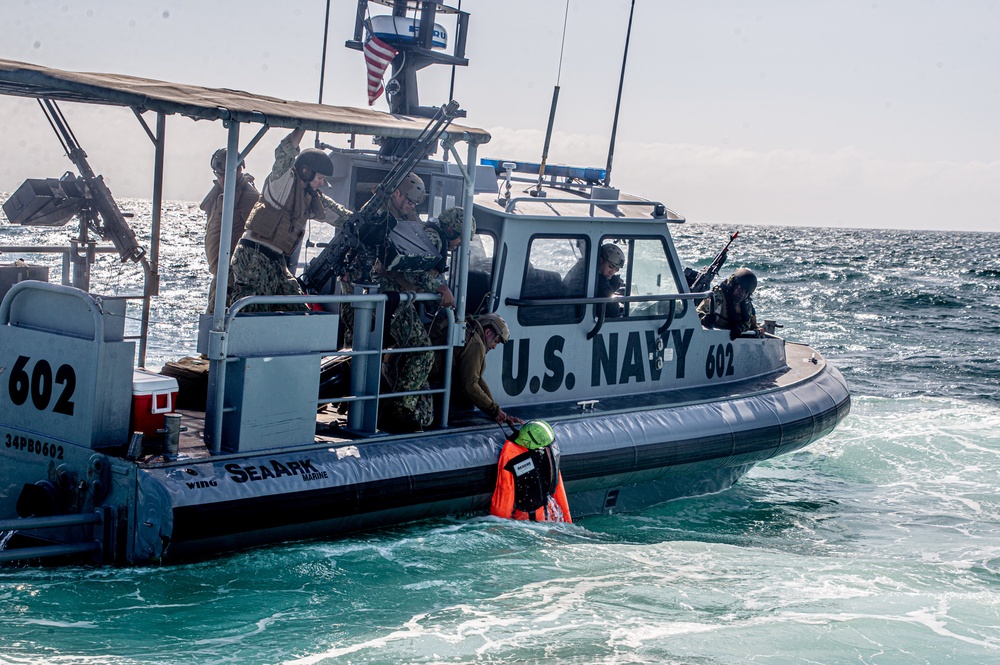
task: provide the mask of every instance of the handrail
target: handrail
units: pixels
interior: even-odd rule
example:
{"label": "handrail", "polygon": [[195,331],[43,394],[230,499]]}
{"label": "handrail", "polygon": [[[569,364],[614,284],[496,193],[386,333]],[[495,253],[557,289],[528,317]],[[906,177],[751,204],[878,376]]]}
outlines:
{"label": "handrail", "polygon": [[[72,543],[56,543],[48,545],[0,550],[0,563],[4,563],[32,559],[71,555],[92,554],[99,560],[104,550],[104,544],[99,539],[93,539]],[[0,532],[10,531],[36,530],[72,526],[103,525],[106,518],[103,510],[99,509],[91,513],[73,514],[0,520]]]}
{"label": "handrail", "polygon": [[[71,267],[74,248],[69,246],[14,246],[0,245],[0,254],[5,253],[40,254],[62,254],[61,277],[61,283],[64,285],[71,285]],[[95,253],[117,253],[117,249],[113,246],[94,246]]]}
{"label": "handrail", "polygon": [[701,300],[709,297],[713,294],[709,292],[684,293],[657,295],[652,294],[636,296],[610,297],[586,297],[531,299],[519,299],[509,297],[505,299],[505,304],[512,306],[526,306],[530,307],[560,305],[570,305],[593,304],[615,302],[623,303],[642,302],[664,302],[674,300]]}
{"label": "handrail", "polygon": [[0,531],[54,528],[68,526],[79,526],[100,523],[103,519],[101,512],[72,514],[38,517],[19,518],[7,520],[0,520]]}
{"label": "handrail", "polygon": [[[71,252],[72,248],[68,247],[50,246],[14,246],[0,245],[0,252],[34,253],[67,254]],[[114,246],[97,246],[94,251],[105,253],[118,253]]]}
{"label": "handrail", "polygon": [[[424,394],[444,394],[444,409],[448,407],[451,383],[452,346],[447,343],[440,345],[398,348],[360,349],[345,350],[337,348],[325,348],[311,349],[310,353],[334,356],[353,356],[378,354],[380,361],[383,355],[442,351],[446,353],[444,387],[423,389],[402,392],[382,393],[377,384],[374,395],[363,394],[331,399],[317,399],[317,405],[347,402],[360,402],[385,398]],[[375,303],[376,308],[384,308],[389,296],[384,293],[366,294],[344,294],[281,296],[250,296],[240,299],[231,305],[222,321],[223,330],[212,332],[223,337],[227,335],[234,320],[246,307],[253,305],[296,304],[323,304],[330,305],[346,303],[355,305],[366,302]],[[224,379],[216,384],[217,397],[214,402],[215,411],[211,449],[214,454],[221,445],[222,427],[222,415],[225,411],[223,396],[225,388]],[[441,294],[399,292],[400,303],[417,302],[441,302]],[[230,358],[223,343],[218,360],[225,362]],[[454,315],[449,309],[447,315],[449,330],[454,326]],[[290,315],[316,315],[312,312],[289,312]],[[447,427],[447,411],[440,420],[443,427]],[[210,358],[216,354],[210,350]]]}
{"label": "handrail", "polygon": [[[578,198],[547,198],[525,197],[517,197],[506,202],[505,213],[513,213],[517,203],[525,202],[540,203],[554,203],[593,206],[649,206],[654,212],[661,208],[665,212],[670,211],[660,202],[644,200],[602,199]],[[658,220],[665,215],[653,217]]]}
{"label": "handrail", "polygon": [[19,292],[34,290],[51,292],[81,300],[92,313],[94,326],[94,335],[93,340],[104,340],[104,321],[102,315],[103,311],[97,298],[81,290],[67,286],[32,280],[27,280],[13,285],[0,304],[0,325],[6,325],[10,323],[10,309]]}
{"label": "handrail", "polygon": [[[562,298],[528,299],[506,298],[505,302],[508,306],[523,307],[543,307],[565,305],[596,305],[608,303],[660,302],[670,302],[671,306],[664,323],[658,330],[658,334],[662,334],[668,329],[674,318],[677,301],[699,300],[714,297],[712,291],[704,292],[616,297],[584,297]],[[587,335],[588,340],[594,338],[604,324],[604,308],[600,308],[597,314],[598,319],[596,325]]]}

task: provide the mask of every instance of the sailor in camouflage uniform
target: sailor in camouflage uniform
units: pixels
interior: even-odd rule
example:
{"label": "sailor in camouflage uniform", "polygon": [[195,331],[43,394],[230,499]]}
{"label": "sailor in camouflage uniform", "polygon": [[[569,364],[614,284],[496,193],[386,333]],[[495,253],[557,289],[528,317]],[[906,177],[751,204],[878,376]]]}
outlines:
{"label": "sailor in camouflage uniform", "polygon": [[[452,208],[442,213],[437,222],[424,225],[423,231],[441,255],[436,267],[426,271],[393,271],[379,270],[376,279],[381,293],[406,292],[437,293],[441,295],[441,307],[454,307],[454,297],[442,274],[446,271],[447,253],[460,245],[463,214],[462,208]],[[434,353],[430,351],[388,355],[387,377],[395,393],[428,388],[428,380],[434,361]],[[412,395],[388,400],[383,408],[386,416],[383,422],[389,426],[422,429],[429,426],[433,420],[433,398],[429,395]],[[391,345],[398,349],[431,346],[431,339],[414,303],[406,302],[399,305],[392,317],[389,327]]]}
{"label": "sailor in camouflage uniform", "polygon": [[728,278],[713,287],[714,298],[706,298],[698,305],[697,310],[703,325],[712,328],[729,329],[731,340],[739,337],[743,332],[756,331],[760,336],[762,332],[757,323],[755,310],[751,297],[757,286],[757,279],[753,272],[744,267],[737,270]]}
{"label": "sailor in camouflage uniform", "polygon": [[[402,220],[422,222],[416,212],[416,208],[424,201],[426,192],[423,180],[417,175],[410,172],[390,196],[387,205],[388,211],[395,220]],[[342,303],[340,310],[344,332],[344,340],[345,346],[352,346],[353,340],[354,316],[354,307],[349,303]],[[360,282],[360,270],[351,270],[342,277],[341,292],[348,294],[354,293],[354,285]],[[392,291],[398,292],[399,288]]]}
{"label": "sailor in camouflage uniform", "polygon": [[[212,278],[210,285],[207,313],[213,314],[217,285],[217,274],[222,225],[223,199],[227,153],[227,148],[220,148],[211,156],[210,165],[216,177],[212,188],[199,206],[206,214],[205,252]],[[238,241],[244,232],[246,222],[259,198],[259,193],[254,185],[254,177],[243,172],[244,164],[242,160],[236,167],[235,176],[235,200],[231,230],[230,257],[232,257]]]}
{"label": "sailor in camouflage uniform", "polygon": [[[243,236],[239,241],[231,261],[227,306],[244,297],[254,295],[303,295],[303,290],[288,269],[287,261],[302,238],[308,219],[315,219],[339,227],[351,214],[350,210],[321,193],[319,189],[333,172],[333,162],[326,153],[317,149],[298,150],[305,131],[299,127],[281,140],[275,151],[275,161],[271,172],[263,186],[261,197],[251,213]],[[244,307],[243,312],[280,310],[295,311],[309,311],[305,304]]]}

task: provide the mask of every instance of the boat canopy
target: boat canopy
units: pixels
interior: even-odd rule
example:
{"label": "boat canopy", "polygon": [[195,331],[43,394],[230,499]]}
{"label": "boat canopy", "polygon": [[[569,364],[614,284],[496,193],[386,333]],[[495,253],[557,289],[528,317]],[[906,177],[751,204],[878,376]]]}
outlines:
{"label": "boat canopy", "polygon": [[[226,174],[223,205],[221,237],[229,237],[233,214],[237,157],[244,158],[271,127],[332,133],[407,139],[418,139],[428,126],[428,118],[390,114],[373,110],[285,100],[226,88],[210,88],[117,74],[73,72],[0,58],[0,95],[131,108],[155,146],[149,254],[141,259],[144,272],[143,301],[139,340],[139,366],[145,365],[151,296],[158,295],[159,253],[165,147],[165,117],[177,114],[197,120],[222,121],[228,129]],[[467,164],[476,164],[477,147],[492,139],[488,131],[451,124],[441,136],[443,145],[454,155],[466,182],[466,225],[471,226],[475,170],[463,168],[454,144],[463,141],[467,146]],[[227,283],[230,254],[227,243],[221,243],[218,282]],[[241,124],[260,125],[260,129],[243,150],[238,147]],[[213,329],[222,330],[224,308],[216,307]],[[155,131],[146,124],[142,114],[147,111],[156,113]]]}
{"label": "boat canopy", "polygon": [[[400,138],[416,138],[426,126],[428,118],[394,115],[380,111],[287,100],[225,88],[211,88],[116,74],[73,72],[0,58],[0,94],[16,96],[128,107],[140,112],[151,111],[167,115],[178,114],[198,120],[222,120],[342,134],[373,135]],[[490,141],[490,134],[484,130],[451,124],[445,135],[452,140],[481,144]]]}

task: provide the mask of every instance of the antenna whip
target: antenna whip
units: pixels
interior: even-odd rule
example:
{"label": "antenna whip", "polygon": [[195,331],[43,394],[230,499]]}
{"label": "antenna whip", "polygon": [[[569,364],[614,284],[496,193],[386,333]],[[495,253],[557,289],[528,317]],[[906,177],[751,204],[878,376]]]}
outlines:
{"label": "antenna whip", "polygon": [[557,81],[554,88],[547,129],[539,171],[538,181],[535,190],[529,193],[533,196],[544,196],[541,190],[552,132],[560,87],[561,74],[561,70],[564,52],[566,32],[568,21],[568,16],[569,0],[566,0],[566,8],[564,18],[564,26],[560,51],[559,65],[557,71]]}
{"label": "antenna whip", "polygon": [[616,106],[610,143],[604,183],[604,187],[610,187],[613,160],[617,128],[625,73],[632,25],[635,5],[635,0],[632,0],[625,44]]}

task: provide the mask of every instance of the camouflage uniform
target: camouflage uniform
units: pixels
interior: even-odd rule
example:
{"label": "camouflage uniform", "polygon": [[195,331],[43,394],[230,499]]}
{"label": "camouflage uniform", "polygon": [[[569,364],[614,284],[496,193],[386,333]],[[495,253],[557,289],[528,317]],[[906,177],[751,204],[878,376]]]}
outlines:
{"label": "camouflage uniform", "polygon": [[[213,313],[217,284],[217,274],[222,224],[223,200],[223,190],[217,179],[200,205],[207,218],[205,240],[205,251],[212,277],[210,286],[207,313]],[[253,177],[245,173],[241,173],[237,176],[235,188],[235,198],[231,234],[230,257],[232,257],[239,239],[243,234],[246,222],[259,197],[259,193],[255,187]]]}
{"label": "camouflage uniform", "polygon": [[[423,231],[440,255],[440,260],[434,268],[424,271],[386,271],[378,264],[373,276],[380,293],[437,293],[446,282],[441,273],[445,272],[448,247],[447,234],[440,224],[424,224]],[[388,354],[384,371],[394,393],[429,388],[428,379],[435,361],[433,351]],[[385,400],[380,408],[382,429],[423,429],[433,422],[433,400],[431,395],[413,395]],[[416,348],[430,346],[432,342],[414,302],[400,303],[389,320],[387,348]],[[346,340],[350,343],[354,324],[354,309],[345,303],[341,308]],[[358,275],[347,275],[344,285],[347,293],[353,292],[352,281],[358,280]]]}
{"label": "camouflage uniform", "polygon": [[735,303],[731,292],[733,282],[731,277],[717,284],[712,289],[714,296],[714,309],[712,305],[713,298],[707,298],[699,303],[697,310],[702,322],[705,327],[726,329],[730,330],[730,338],[734,339],[744,332],[757,329],[757,323],[755,309],[750,296],[741,302]]}
{"label": "camouflage uniform", "polygon": [[[420,272],[386,272],[379,275],[380,292],[405,291],[438,293],[441,286],[447,284],[443,274],[447,269],[447,255],[449,251],[449,239],[459,235],[462,227],[463,211],[459,206],[442,212],[437,223],[424,224],[423,231],[440,255],[440,259],[434,268]],[[390,335],[396,348],[411,348],[431,345],[432,341],[413,303],[405,303],[398,308],[390,323]],[[395,391],[415,390],[428,387],[428,379],[435,362],[434,352],[428,351],[397,355]],[[429,395],[398,397],[398,404],[393,405],[400,418],[409,419],[421,427],[428,427],[433,420],[433,398]],[[475,233],[475,220],[471,225]]]}
{"label": "camouflage uniform", "polygon": [[[237,274],[242,276],[239,281],[230,280],[230,289],[229,294],[230,304],[244,297],[255,295],[304,295],[301,287],[293,275],[289,272],[283,256],[263,247],[254,248],[238,245],[231,261],[231,274]],[[309,311],[305,304],[289,304],[287,305],[254,305],[243,308],[240,312],[291,311]]]}
{"label": "camouflage uniform", "polygon": [[[386,361],[393,392],[402,392],[428,388],[428,377],[434,362],[433,351],[422,351],[388,355]],[[433,423],[433,401],[430,395],[410,395],[386,400],[382,406],[386,423],[408,429],[423,429]],[[431,340],[414,303],[406,301],[398,306],[390,321],[388,346],[399,349],[431,346]],[[436,293],[439,282],[427,272],[379,272],[377,279],[380,293],[401,292],[415,292]]]}
{"label": "camouflage uniform", "polygon": [[[281,140],[275,151],[275,162],[262,190],[260,199],[247,222],[247,228],[232,255],[228,289],[227,306],[244,297],[255,295],[303,295],[303,290],[287,268],[287,259],[295,243],[289,240],[300,236],[308,219],[316,219],[337,227],[351,215],[350,210],[320,192],[303,191],[304,184],[295,173],[294,162],[300,151],[298,145],[291,139],[294,132]],[[268,241],[256,236],[254,230],[257,222],[286,214],[290,215],[289,224],[281,224],[280,232],[275,241]],[[242,312],[286,310],[291,311],[309,311],[305,304],[280,306],[270,305],[245,307]],[[284,250],[278,249],[282,244],[286,246]]]}

